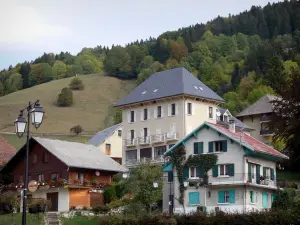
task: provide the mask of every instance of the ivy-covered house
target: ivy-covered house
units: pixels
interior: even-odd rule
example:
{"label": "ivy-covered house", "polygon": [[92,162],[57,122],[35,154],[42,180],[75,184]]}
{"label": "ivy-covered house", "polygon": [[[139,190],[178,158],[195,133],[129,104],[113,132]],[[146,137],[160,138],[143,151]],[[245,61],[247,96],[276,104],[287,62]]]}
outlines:
{"label": "ivy-covered house", "polygon": [[164,188],[163,205],[164,211],[183,212],[187,213],[198,210],[215,211],[219,210],[226,211],[238,211],[259,210],[270,208],[277,188],[276,183],[276,161],[289,158],[288,157],[269,146],[252,137],[246,133],[235,130],[234,120],[232,120],[228,129],[218,124],[205,122],[198,127],[185,137],[176,143],[165,155],[169,157],[169,162],[164,166],[163,170],[168,178]]}

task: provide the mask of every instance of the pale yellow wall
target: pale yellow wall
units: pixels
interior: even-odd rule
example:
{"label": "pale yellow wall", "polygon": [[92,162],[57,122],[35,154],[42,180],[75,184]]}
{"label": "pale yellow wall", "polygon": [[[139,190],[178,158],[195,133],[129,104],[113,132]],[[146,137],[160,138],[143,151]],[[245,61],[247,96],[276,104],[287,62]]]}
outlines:
{"label": "pale yellow wall", "polygon": [[122,158],[122,144],[123,140],[122,139],[123,133],[121,137],[118,136],[118,130],[120,130],[123,132],[121,127],[119,127],[116,131],[101,144],[98,147],[105,155],[106,151],[106,144],[111,144],[111,155],[108,156],[113,157]]}

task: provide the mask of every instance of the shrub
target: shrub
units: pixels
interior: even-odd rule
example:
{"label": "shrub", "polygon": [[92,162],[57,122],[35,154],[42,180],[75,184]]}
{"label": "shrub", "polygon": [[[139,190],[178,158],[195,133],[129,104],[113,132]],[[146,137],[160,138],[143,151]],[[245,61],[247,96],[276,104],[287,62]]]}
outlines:
{"label": "shrub", "polygon": [[109,203],[117,198],[116,194],[115,185],[111,185],[113,186],[107,187],[105,188],[104,193],[104,201],[106,204]]}
{"label": "shrub", "polygon": [[109,212],[110,210],[110,208],[108,206],[104,205],[99,205],[92,209],[92,211],[97,215],[100,213],[105,214]]}
{"label": "shrub", "polygon": [[81,79],[80,81],[80,79],[76,77],[72,79],[69,85],[70,89],[75,90],[82,90],[84,89],[84,85],[82,81]]}
{"label": "shrub", "polygon": [[73,126],[70,130],[70,132],[75,133],[77,136],[80,132],[81,133],[85,130],[79,125],[75,125],[77,126]]}
{"label": "shrub", "polygon": [[121,199],[123,200],[119,200],[111,201],[108,205],[108,207],[112,209],[124,206],[129,204],[133,201],[129,199]]}
{"label": "shrub", "polygon": [[59,106],[64,107],[71,106],[73,103],[73,94],[71,90],[71,89],[65,87],[65,88],[62,89],[60,94],[58,95],[57,104]]}

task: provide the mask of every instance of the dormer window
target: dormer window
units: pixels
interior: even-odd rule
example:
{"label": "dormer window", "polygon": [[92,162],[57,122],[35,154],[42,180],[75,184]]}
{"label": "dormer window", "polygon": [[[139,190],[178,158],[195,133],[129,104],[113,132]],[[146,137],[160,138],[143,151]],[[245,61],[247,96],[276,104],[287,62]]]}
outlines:
{"label": "dormer window", "polygon": [[154,89],[153,91],[154,93],[158,91],[158,89]]}

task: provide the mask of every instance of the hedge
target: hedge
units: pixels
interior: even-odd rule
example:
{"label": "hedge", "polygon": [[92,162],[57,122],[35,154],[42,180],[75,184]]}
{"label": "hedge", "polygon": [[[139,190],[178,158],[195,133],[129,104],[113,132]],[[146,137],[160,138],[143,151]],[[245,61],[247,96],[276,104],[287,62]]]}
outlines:
{"label": "hedge", "polygon": [[175,225],[187,225],[185,224],[194,225],[221,225],[225,224],[236,225],[257,225],[261,224],[266,225],[277,225],[296,224],[300,224],[300,215],[287,210],[283,211],[276,211],[272,211],[258,212],[253,212],[245,214],[239,214],[235,213],[231,214],[222,213],[212,214],[208,216],[202,213],[198,213],[186,215],[176,215],[172,217],[165,215],[147,215],[142,217],[126,216],[118,215],[112,216],[104,216],[99,219],[99,225],[166,225],[170,224]]}

